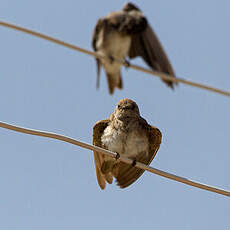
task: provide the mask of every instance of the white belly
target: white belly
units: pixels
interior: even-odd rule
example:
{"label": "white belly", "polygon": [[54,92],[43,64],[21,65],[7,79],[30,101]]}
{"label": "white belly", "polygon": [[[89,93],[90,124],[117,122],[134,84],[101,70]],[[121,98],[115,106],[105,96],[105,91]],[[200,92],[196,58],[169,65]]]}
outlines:
{"label": "white belly", "polygon": [[103,52],[104,54],[109,56],[110,55],[116,58],[121,59],[125,58],[128,54],[131,43],[131,38],[132,37],[123,35],[121,36],[118,32],[114,31],[109,33],[110,34],[105,35],[104,40],[102,35],[103,31],[102,30],[98,36],[99,38],[96,44],[97,48],[97,49],[99,52]]}
{"label": "white belly", "polygon": [[[99,34],[99,38],[96,45],[99,53],[106,56],[111,56],[115,58],[116,59],[123,61],[128,54],[131,43],[131,39],[130,36],[121,36],[118,32],[114,31],[107,35],[106,35],[104,40],[102,39],[102,35],[100,36]],[[102,63],[104,67],[108,73],[118,73],[120,72],[121,64],[116,62],[112,62],[105,59],[104,60],[103,58]]]}
{"label": "white belly", "polygon": [[128,157],[135,157],[140,153],[145,152],[146,155],[148,155],[148,149],[149,147],[148,140],[147,136],[143,135],[141,135],[136,131],[135,130],[131,131],[128,135],[122,131],[120,130],[113,129],[109,126],[105,129],[104,133],[101,138],[102,143],[108,150],[119,153],[119,154],[124,155]]}
{"label": "white belly", "polygon": [[106,53],[109,55],[111,55],[116,58],[119,59],[123,60],[128,54],[131,43],[131,39],[130,36],[122,36],[118,33],[117,32],[113,32],[107,37],[105,46],[106,50]]}

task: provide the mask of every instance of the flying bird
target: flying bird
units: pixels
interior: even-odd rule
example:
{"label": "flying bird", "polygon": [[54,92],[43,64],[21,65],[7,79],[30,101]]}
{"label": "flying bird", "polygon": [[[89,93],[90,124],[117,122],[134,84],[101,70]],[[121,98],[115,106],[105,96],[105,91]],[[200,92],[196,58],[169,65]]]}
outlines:
{"label": "flying bird", "polygon": [[117,183],[120,188],[125,188],[133,183],[143,174],[144,170],[134,167],[137,161],[147,165],[149,165],[155,156],[160,146],[162,137],[160,130],[157,128],[148,124],[147,121],[140,116],[139,108],[135,102],[129,99],[121,99],[118,103],[114,112],[110,115],[109,119],[98,121],[93,128],[93,144],[100,147],[117,153],[117,156],[125,156],[133,160],[133,164],[129,165],[118,160],[102,154],[94,150],[94,157],[97,179],[99,185],[102,190],[106,187],[106,182],[110,184],[113,182],[113,178],[116,178]]}
{"label": "flying bird", "polygon": [[[96,24],[93,34],[92,43],[93,48],[97,53],[107,57],[108,59],[96,58],[97,64],[97,89],[99,86],[100,72],[101,64],[104,68],[106,73],[110,94],[113,94],[115,88],[123,89],[123,87],[120,68],[121,69],[122,64],[115,61],[117,60],[129,62],[124,58],[128,57],[132,59],[139,56],[143,58],[147,65],[155,71],[163,72],[173,77],[175,77],[174,71],[164,50],[159,40],[144,15],[138,7],[131,3],[126,3],[121,11],[111,13],[105,17],[99,19]],[[170,88],[174,88],[175,83],[171,81],[163,80]]]}

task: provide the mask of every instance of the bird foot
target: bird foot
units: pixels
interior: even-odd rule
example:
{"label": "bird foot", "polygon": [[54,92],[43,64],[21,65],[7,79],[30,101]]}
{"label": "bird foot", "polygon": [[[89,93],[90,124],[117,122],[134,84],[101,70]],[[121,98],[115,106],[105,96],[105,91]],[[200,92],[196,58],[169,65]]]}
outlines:
{"label": "bird foot", "polygon": [[125,59],[124,62],[124,64],[125,68],[129,68],[131,64],[130,63],[129,61]]}
{"label": "bird foot", "polygon": [[120,157],[120,154],[116,152],[116,156],[115,158],[116,162]]}
{"label": "bird foot", "polygon": [[114,60],[115,60],[113,56],[109,55],[108,58],[110,62],[110,64],[113,64]]}
{"label": "bird foot", "polygon": [[134,159],[131,165],[133,167],[137,166],[136,165],[136,159]]}

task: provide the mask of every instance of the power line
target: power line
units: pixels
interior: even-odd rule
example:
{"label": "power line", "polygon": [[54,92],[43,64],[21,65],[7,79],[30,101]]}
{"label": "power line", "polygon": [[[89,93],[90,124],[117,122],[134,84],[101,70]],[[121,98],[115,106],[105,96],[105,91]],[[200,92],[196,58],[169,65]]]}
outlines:
{"label": "power line", "polygon": [[[70,143],[90,150],[94,150],[106,155],[116,158],[116,154],[110,151],[85,143],[76,140],[62,135],[29,129],[11,125],[6,123],[0,122],[0,127],[12,130],[23,133],[55,139]],[[197,182],[165,172],[145,165],[137,161],[136,167],[164,177],[173,180],[195,187],[205,190],[220,194],[227,196],[230,196],[230,192],[222,189],[217,188]],[[11,24],[4,22],[0,21],[0,25],[6,27],[26,33],[43,39],[60,45],[92,56],[101,58],[105,58],[95,52],[90,51],[79,47],[51,37],[28,29]],[[156,76],[163,79],[175,82],[179,82],[185,84],[210,91],[230,97],[230,92],[219,89],[202,84],[197,83],[179,78],[173,78],[166,74],[159,72],[152,71],[136,65],[129,65],[128,67]],[[123,162],[128,164],[132,164],[132,160],[122,156],[119,159]],[[119,60],[114,60],[125,66],[128,64]]]}
{"label": "power line", "polygon": [[[85,148],[94,151],[96,151],[109,156],[113,158],[116,158],[116,153],[110,151],[99,147],[82,142],[59,134],[41,131],[30,129],[20,127],[2,122],[0,122],[0,127],[22,133],[33,135],[50,138],[55,139]],[[230,191],[225,190],[207,185],[182,177],[151,167],[143,164],[139,162],[137,162],[135,166],[136,167],[150,172],[166,178],[186,184],[195,187],[205,190],[220,194],[226,196],[230,197]],[[133,162],[134,161],[121,155],[119,159],[121,161],[128,164],[132,164]]]}
{"label": "power line", "polygon": [[[187,80],[180,78],[173,78],[168,75],[161,72],[154,71],[144,68],[140,66],[131,64],[127,66],[127,63],[123,61],[115,59],[115,61],[116,61],[127,67],[143,72],[153,75],[160,78],[164,80],[171,81],[177,83],[179,82],[188,85],[198,88],[199,88],[213,92],[230,97],[230,92],[220,89],[206,85]],[[0,25],[6,27],[26,33],[40,38],[57,44],[63,46],[67,47],[67,48],[75,50],[92,56],[100,58],[108,58],[94,52],[87,50],[77,46],[60,40],[49,36],[44,34],[39,33],[22,27],[11,24],[6,22],[0,21]]]}

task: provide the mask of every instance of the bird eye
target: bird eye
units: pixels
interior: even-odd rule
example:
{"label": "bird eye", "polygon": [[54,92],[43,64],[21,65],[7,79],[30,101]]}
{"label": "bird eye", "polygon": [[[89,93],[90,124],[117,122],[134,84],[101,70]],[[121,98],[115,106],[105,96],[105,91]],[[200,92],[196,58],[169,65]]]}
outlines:
{"label": "bird eye", "polygon": [[121,107],[120,105],[117,106],[119,110]]}
{"label": "bird eye", "polygon": [[133,104],[131,107],[132,110],[134,110],[136,106]]}

